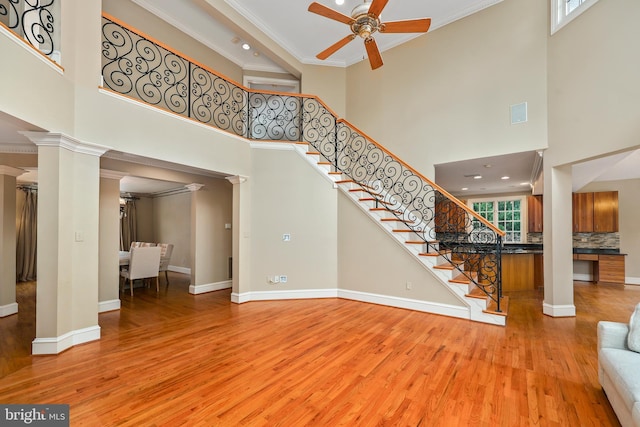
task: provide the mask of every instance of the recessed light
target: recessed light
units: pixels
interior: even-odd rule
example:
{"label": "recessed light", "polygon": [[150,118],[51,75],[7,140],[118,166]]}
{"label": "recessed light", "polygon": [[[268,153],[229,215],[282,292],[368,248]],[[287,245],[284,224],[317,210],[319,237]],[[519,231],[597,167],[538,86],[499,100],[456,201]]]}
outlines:
{"label": "recessed light", "polygon": [[344,4],[344,0],[335,0],[335,3],[338,5],[342,5]]}
{"label": "recessed light", "polygon": [[484,167],[486,168],[490,168],[493,166],[490,164],[485,164]]}
{"label": "recessed light", "polygon": [[243,42],[242,47],[245,50],[249,50],[251,48],[249,44],[248,43],[244,43]]}
{"label": "recessed light", "polygon": [[461,187],[461,191],[466,191],[469,189],[467,187],[463,187],[462,189]]}
{"label": "recessed light", "polygon": [[483,177],[480,175],[477,175],[473,176],[473,179],[480,179]]}
{"label": "recessed light", "polygon": [[522,182],[518,185],[523,186],[531,185],[528,183],[530,182]]}
{"label": "recessed light", "polygon": [[503,180],[507,180],[511,178],[508,176],[502,176],[501,179]]}

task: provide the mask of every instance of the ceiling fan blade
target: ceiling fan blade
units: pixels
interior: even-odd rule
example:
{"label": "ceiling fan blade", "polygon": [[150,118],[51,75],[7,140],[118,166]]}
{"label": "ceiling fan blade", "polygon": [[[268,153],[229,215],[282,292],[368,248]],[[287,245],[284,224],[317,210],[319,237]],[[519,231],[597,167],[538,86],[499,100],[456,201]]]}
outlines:
{"label": "ceiling fan blade", "polygon": [[368,13],[378,18],[380,14],[387,4],[389,0],[373,0],[373,1],[369,8]]}
{"label": "ceiling fan blade", "polygon": [[428,31],[431,23],[431,18],[423,18],[421,19],[410,20],[386,22],[381,24],[379,31],[385,33],[423,33]]}
{"label": "ceiling fan blade", "polygon": [[308,11],[346,24],[351,25],[354,21],[354,19],[339,12],[325,6],[316,2],[314,2],[309,5]]}
{"label": "ceiling fan blade", "polygon": [[372,37],[368,37],[364,42],[367,53],[372,71],[382,66],[383,62],[379,50],[375,41]]}
{"label": "ceiling fan blade", "polygon": [[317,58],[322,60],[326,59],[334,53],[343,47],[351,41],[356,37],[354,34],[350,34],[323,51],[316,56]]}

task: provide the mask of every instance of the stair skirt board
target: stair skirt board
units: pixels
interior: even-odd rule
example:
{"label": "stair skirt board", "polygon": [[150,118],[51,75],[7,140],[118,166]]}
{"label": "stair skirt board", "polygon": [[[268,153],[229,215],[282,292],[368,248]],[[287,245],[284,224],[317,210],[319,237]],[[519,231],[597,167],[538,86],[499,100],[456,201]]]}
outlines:
{"label": "stair skirt board", "polygon": [[286,300],[299,299],[337,298],[368,303],[435,314],[464,319],[470,319],[470,315],[469,308],[464,306],[456,306],[406,298],[341,289],[312,289],[314,290],[268,291],[247,292],[242,294],[232,293],[231,298],[233,303],[242,303],[252,301]]}

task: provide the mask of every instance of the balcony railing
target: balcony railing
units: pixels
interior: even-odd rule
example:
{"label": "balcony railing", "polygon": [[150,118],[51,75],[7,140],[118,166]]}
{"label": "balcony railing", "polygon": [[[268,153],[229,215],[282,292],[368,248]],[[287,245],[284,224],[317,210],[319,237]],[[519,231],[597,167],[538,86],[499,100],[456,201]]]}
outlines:
{"label": "balcony railing", "polygon": [[414,237],[424,244],[426,252],[439,252],[464,276],[495,302],[500,312],[501,282],[501,252],[503,232],[344,120],[340,119],[317,97],[250,90],[185,57],[168,47],[147,37],[112,17],[103,14],[102,70],[104,85],[110,90],[252,140],[307,142],[331,163],[334,169],[358,183],[376,199],[381,207],[385,207],[412,230]]}
{"label": "balcony railing", "polygon": [[53,60],[59,63],[59,30],[56,19],[59,15],[59,3],[54,0],[0,0],[0,22],[7,28],[30,44],[39,51]]}

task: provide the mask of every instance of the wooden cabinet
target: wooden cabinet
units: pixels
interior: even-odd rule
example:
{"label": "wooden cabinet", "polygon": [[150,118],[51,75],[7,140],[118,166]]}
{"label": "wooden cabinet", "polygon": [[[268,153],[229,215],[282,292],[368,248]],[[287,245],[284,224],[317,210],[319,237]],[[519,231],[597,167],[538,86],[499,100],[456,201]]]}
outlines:
{"label": "wooden cabinet", "polygon": [[597,282],[602,282],[625,283],[625,259],[623,255],[599,255],[597,264],[594,264],[594,280]]}
{"label": "wooden cabinet", "polygon": [[619,231],[618,218],[618,191],[609,191],[607,192],[600,192],[594,193],[593,204],[593,228],[594,232],[615,232]]}
{"label": "wooden cabinet", "polygon": [[533,196],[527,196],[527,212],[528,228],[528,232],[535,233],[539,233],[543,232],[543,203],[541,195],[537,195]]}
{"label": "wooden cabinet", "polygon": [[573,232],[593,232],[593,193],[572,193],[572,206],[573,228]]}
{"label": "wooden cabinet", "polygon": [[619,231],[618,220],[618,191],[610,191],[608,192],[584,193],[573,193],[572,198],[572,204],[573,232],[588,233],[596,232],[600,233],[615,232]]}

